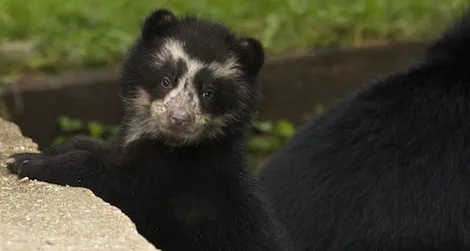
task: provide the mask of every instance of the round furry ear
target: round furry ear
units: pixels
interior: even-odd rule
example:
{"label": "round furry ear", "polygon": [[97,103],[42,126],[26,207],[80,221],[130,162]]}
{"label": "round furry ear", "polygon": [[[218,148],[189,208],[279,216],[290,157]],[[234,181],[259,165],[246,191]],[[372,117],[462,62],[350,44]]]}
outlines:
{"label": "round furry ear", "polygon": [[244,37],[237,39],[237,53],[239,57],[245,71],[249,74],[255,75],[259,73],[262,68],[264,64],[265,58],[265,54],[264,49],[261,43],[256,39],[249,37]]}
{"label": "round furry ear", "polygon": [[145,39],[149,39],[151,38],[162,33],[167,25],[173,23],[177,19],[175,15],[169,10],[165,9],[157,9],[147,16],[141,26],[141,36]]}

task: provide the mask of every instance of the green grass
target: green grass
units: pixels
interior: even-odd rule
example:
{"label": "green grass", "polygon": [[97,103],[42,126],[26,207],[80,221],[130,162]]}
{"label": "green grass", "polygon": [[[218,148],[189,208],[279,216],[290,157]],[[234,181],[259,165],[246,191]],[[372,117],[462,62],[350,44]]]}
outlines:
{"label": "green grass", "polygon": [[137,34],[140,20],[155,7],[168,7],[179,13],[189,11],[197,14],[208,15],[224,22],[240,33],[257,37],[263,42],[269,53],[309,50],[314,47],[331,47],[366,44],[374,41],[417,40],[429,39],[434,36],[460,14],[468,3],[469,0],[272,0],[121,0],[0,0],[0,45],[11,42],[25,42],[35,44],[35,49],[17,58],[4,58],[0,63],[0,74],[20,72],[32,70],[59,70],[64,68],[103,65],[118,62],[126,48]]}

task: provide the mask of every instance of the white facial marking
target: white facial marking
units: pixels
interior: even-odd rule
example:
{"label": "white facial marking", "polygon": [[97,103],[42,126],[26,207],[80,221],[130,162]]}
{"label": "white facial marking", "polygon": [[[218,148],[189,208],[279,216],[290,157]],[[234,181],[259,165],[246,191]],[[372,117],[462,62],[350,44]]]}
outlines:
{"label": "white facial marking", "polygon": [[213,74],[218,78],[231,78],[231,79],[239,77],[241,72],[240,73],[239,65],[233,57],[230,57],[230,58],[223,63],[223,64],[216,62],[212,62],[208,67]]}
{"label": "white facial marking", "polygon": [[[200,114],[200,107],[197,92],[192,82],[197,73],[202,69],[206,68],[217,78],[237,80],[240,79],[242,73],[238,62],[236,56],[232,55],[224,62],[212,62],[208,64],[190,56],[184,49],[184,42],[173,39],[166,39],[159,51],[155,55],[156,60],[155,65],[160,66],[165,62],[172,60],[175,62],[182,60],[188,69],[181,78],[174,89],[166,95],[164,103],[166,103],[174,97],[181,97],[182,92],[189,92],[193,97],[194,106],[197,110],[196,113]],[[246,88],[241,88],[241,85],[239,89],[241,95],[246,97],[247,93]]]}
{"label": "white facial marking", "polygon": [[241,74],[240,66],[237,61],[235,56],[229,57],[226,61],[222,63],[213,61],[209,65],[197,59],[191,57],[184,49],[184,43],[180,41],[173,39],[166,39],[161,49],[157,52],[155,56],[157,65],[160,65],[172,58],[175,62],[179,59],[183,60],[188,68],[187,73],[188,76],[193,77],[197,72],[203,68],[208,68],[216,77],[221,78],[227,78],[234,79],[238,78]]}
{"label": "white facial marking", "polygon": [[148,108],[151,104],[151,99],[149,94],[142,88],[138,87],[135,94],[130,103],[125,106],[129,110],[128,112],[134,113],[138,115],[138,119],[134,119],[129,122],[131,126],[128,126],[127,136],[124,145],[127,145],[132,142],[138,139],[143,137],[146,133],[152,130],[152,121],[149,119],[140,119],[145,117],[148,110]]}
{"label": "white facial marking", "polygon": [[193,107],[196,109],[195,113],[200,113],[200,108],[199,101],[196,89],[192,83],[197,73],[207,65],[198,60],[191,58],[185,50],[182,42],[172,39],[167,39],[164,43],[160,51],[156,55],[156,63],[158,66],[169,60],[176,62],[179,60],[182,60],[187,68],[185,73],[179,78],[178,83],[176,83],[176,87],[171,90],[165,97],[162,105],[164,105],[176,98],[179,98],[192,96],[193,98],[187,101],[192,103]]}
{"label": "white facial marking", "polygon": [[150,105],[150,103],[151,99],[149,94],[141,87],[137,87],[136,93],[133,102],[137,109],[141,109],[146,106]]}
{"label": "white facial marking", "polygon": [[[129,106],[132,112],[139,116],[130,122],[131,124],[128,129],[125,145],[140,138],[147,137],[153,137],[161,132],[158,131],[158,123],[165,115],[167,108],[171,104],[179,103],[190,108],[195,114],[195,131],[181,142],[167,142],[174,144],[181,144],[188,143],[197,139],[204,125],[212,126],[208,136],[214,138],[220,135],[222,126],[236,118],[229,114],[214,118],[207,114],[203,114],[201,110],[199,96],[193,82],[196,75],[201,69],[208,69],[215,78],[239,80],[242,74],[240,66],[235,55],[230,56],[225,62],[217,62],[205,63],[189,55],[184,48],[184,42],[173,39],[166,39],[160,49],[154,54],[156,67],[161,67],[165,62],[172,61],[177,62],[181,59],[186,67],[186,71],[180,76],[177,83],[174,83],[175,87],[161,100],[152,100],[149,94],[143,88],[138,88],[136,93]],[[240,88],[241,95],[245,94],[246,89]]]}

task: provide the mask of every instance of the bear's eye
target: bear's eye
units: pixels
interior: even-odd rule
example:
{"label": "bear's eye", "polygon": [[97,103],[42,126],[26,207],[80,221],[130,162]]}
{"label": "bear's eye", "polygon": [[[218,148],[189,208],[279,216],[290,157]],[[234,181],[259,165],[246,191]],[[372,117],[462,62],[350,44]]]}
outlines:
{"label": "bear's eye", "polygon": [[172,87],[172,83],[170,79],[168,77],[164,77],[161,81],[161,83],[162,87],[166,88],[170,88]]}
{"label": "bear's eye", "polygon": [[202,93],[202,97],[205,99],[208,99],[212,97],[214,93],[212,89],[208,89],[206,90]]}

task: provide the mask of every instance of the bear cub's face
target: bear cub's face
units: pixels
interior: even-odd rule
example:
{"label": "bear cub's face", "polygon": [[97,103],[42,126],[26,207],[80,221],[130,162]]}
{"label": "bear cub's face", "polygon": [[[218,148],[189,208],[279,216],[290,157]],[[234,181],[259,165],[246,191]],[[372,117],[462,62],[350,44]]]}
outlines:
{"label": "bear cub's face", "polygon": [[146,137],[163,139],[170,144],[179,145],[197,142],[203,138],[216,138],[222,136],[230,123],[249,115],[256,92],[254,81],[264,62],[264,52],[260,43],[252,38],[238,38],[222,25],[209,20],[190,16],[178,18],[167,10],[160,9],[148,16],[142,26],[141,37],[131,49],[123,67],[121,93],[127,110],[128,128],[127,142],[138,138]]}

